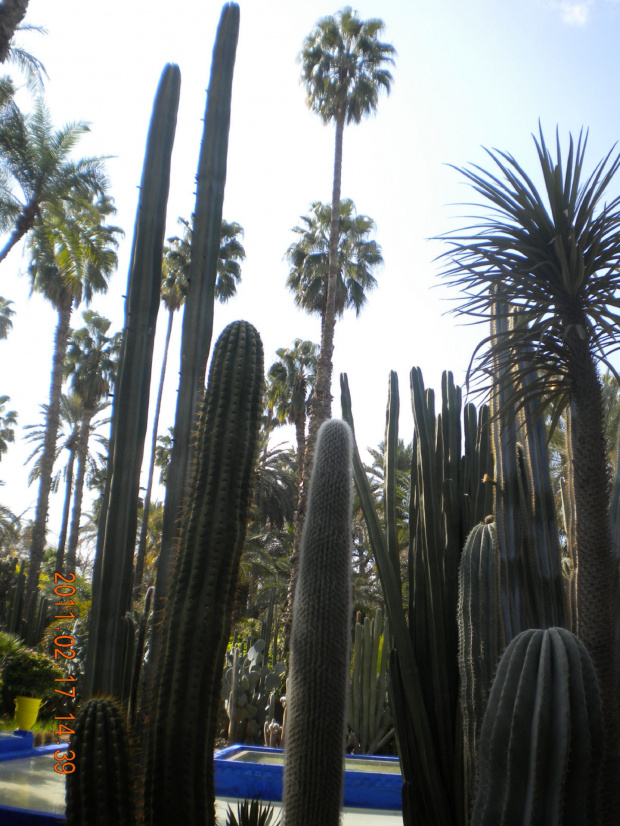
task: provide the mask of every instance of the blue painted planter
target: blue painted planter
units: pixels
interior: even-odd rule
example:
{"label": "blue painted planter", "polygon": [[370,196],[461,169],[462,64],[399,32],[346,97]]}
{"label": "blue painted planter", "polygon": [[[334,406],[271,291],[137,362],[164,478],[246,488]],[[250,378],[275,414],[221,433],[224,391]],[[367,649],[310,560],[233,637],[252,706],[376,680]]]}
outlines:
{"label": "blue painted planter", "polygon": [[[225,797],[251,798],[256,797],[268,801],[282,801],[283,750],[239,745],[234,745],[215,753],[215,786],[217,795]],[[363,755],[347,755],[345,768],[344,807],[365,808],[383,810],[397,810],[401,808],[402,779],[397,757],[367,757]]]}

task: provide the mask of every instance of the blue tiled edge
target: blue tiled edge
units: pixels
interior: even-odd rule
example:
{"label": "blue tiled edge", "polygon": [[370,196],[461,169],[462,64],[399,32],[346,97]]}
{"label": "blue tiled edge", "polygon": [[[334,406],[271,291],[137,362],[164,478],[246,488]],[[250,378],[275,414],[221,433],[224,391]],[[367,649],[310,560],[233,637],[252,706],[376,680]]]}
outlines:
{"label": "blue tiled edge", "polygon": [[[254,746],[232,745],[215,753],[214,758],[215,789],[218,796],[244,798],[260,798],[266,801],[282,801],[282,766],[237,761],[232,758],[243,751],[253,751],[264,753],[283,754],[282,750]],[[386,774],[356,771],[347,768],[345,772],[344,805],[348,807],[377,809],[382,810],[399,810],[401,806],[402,779],[400,774]],[[378,762],[397,762],[399,758],[385,757],[372,757]],[[347,755],[353,759],[370,759],[363,755]]]}

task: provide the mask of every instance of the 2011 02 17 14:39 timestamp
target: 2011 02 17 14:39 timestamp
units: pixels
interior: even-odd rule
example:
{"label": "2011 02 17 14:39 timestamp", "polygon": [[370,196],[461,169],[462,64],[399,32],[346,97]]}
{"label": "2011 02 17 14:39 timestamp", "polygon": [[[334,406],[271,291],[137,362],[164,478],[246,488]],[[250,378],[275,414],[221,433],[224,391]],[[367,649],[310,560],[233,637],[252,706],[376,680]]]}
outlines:
{"label": "2011 02 17 14:39 timestamp", "polygon": [[[74,574],[63,575],[55,572],[54,577],[55,586],[54,593],[61,601],[54,602],[58,609],[64,612],[55,616],[56,619],[63,620],[75,619],[76,615],[70,608],[76,604],[73,598],[76,592]],[[74,658],[76,654],[75,647],[76,639],[72,635],[60,633],[59,634],[54,640],[54,660],[69,660]],[[62,774],[68,774],[75,771],[75,752],[58,750],[53,753],[56,761],[54,767],[55,771]],[[67,676],[56,680],[57,683],[73,683],[72,687],[64,684],[62,688],[56,688],[54,692],[76,700],[75,676]],[[65,734],[73,734],[74,730],[69,726],[59,721],[59,727],[53,732],[59,736]],[[64,720],[71,721],[75,720],[75,715],[71,713],[67,716],[56,716],[55,720],[60,721]],[[59,625],[56,630],[60,632],[61,629]]]}

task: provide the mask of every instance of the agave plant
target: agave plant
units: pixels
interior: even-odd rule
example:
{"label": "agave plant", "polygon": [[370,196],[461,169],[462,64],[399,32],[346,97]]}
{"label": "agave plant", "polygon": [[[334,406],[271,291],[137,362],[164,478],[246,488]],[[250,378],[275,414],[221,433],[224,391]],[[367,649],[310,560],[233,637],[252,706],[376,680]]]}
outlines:
{"label": "agave plant", "polygon": [[247,799],[237,804],[237,814],[235,814],[229,805],[226,816],[226,826],[279,826],[281,818],[274,819],[275,811],[272,805],[255,799],[249,800]]}

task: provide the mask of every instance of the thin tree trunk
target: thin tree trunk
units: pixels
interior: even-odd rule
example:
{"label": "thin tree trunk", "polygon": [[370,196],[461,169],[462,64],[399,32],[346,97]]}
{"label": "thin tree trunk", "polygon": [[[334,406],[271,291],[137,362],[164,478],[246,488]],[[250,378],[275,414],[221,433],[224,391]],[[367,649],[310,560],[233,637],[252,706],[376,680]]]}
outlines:
{"label": "thin tree trunk", "polygon": [[[331,385],[333,369],[333,346],[336,317],[335,308],[338,271],[339,230],[343,138],[346,113],[344,109],[336,121],[335,149],[328,268],[328,280],[326,294],[326,305],[322,320],[320,354],[318,358],[313,398],[310,407],[309,431],[306,446],[303,479],[298,504],[296,529],[301,537],[305,520],[308,492],[313,463],[314,449],[319,429],[322,423],[331,417]],[[299,548],[294,547],[289,578],[289,587],[287,600],[289,616],[293,603],[298,564]]]}
{"label": "thin tree trunk", "polygon": [[90,434],[90,424],[95,411],[90,407],[85,407],[80,424],[78,442],[76,447],[77,459],[77,470],[70,530],[66,558],[66,573],[75,573],[82,507],[88,452],[88,445]]}
{"label": "thin tree trunk", "polygon": [[49,402],[47,413],[45,436],[43,451],[41,458],[39,490],[31,541],[29,566],[25,590],[25,613],[37,590],[40,570],[45,549],[48,511],[59,422],[64,363],[69,333],[72,308],[71,298],[66,297],[58,308],[58,320],[56,329]]}
{"label": "thin tree trunk", "polygon": [[617,691],[617,655],[615,643],[615,593],[616,573],[611,540],[609,509],[609,480],[605,438],[602,390],[588,341],[579,339],[575,332],[569,341],[571,349],[568,364],[574,407],[574,429],[572,442],[574,461],[574,488],[576,516],[578,633],[591,655],[597,674],[602,700],[607,742],[604,769],[603,800],[603,818],[606,823],[620,823],[619,769],[620,730]]}
{"label": "thin tree trunk", "polygon": [[20,25],[26,14],[29,0],[4,0],[0,8],[0,63],[4,63],[7,59],[12,39],[16,30]]}
{"label": "thin tree trunk", "polygon": [[135,566],[134,581],[134,601],[139,600],[144,572],[144,565],[146,554],[148,528],[154,473],[158,430],[169,347],[173,323],[174,310],[169,310],[168,322],[156,406],[155,410],[152,435],[149,471],[144,501],[143,515]]}
{"label": "thin tree trunk", "polygon": [[56,571],[60,572],[64,570],[64,558],[69,520],[73,487],[73,479],[76,454],[75,447],[75,442],[77,435],[75,430],[71,437],[71,445],[70,454],[66,469],[65,495],[63,509],[63,514],[56,558]]}

